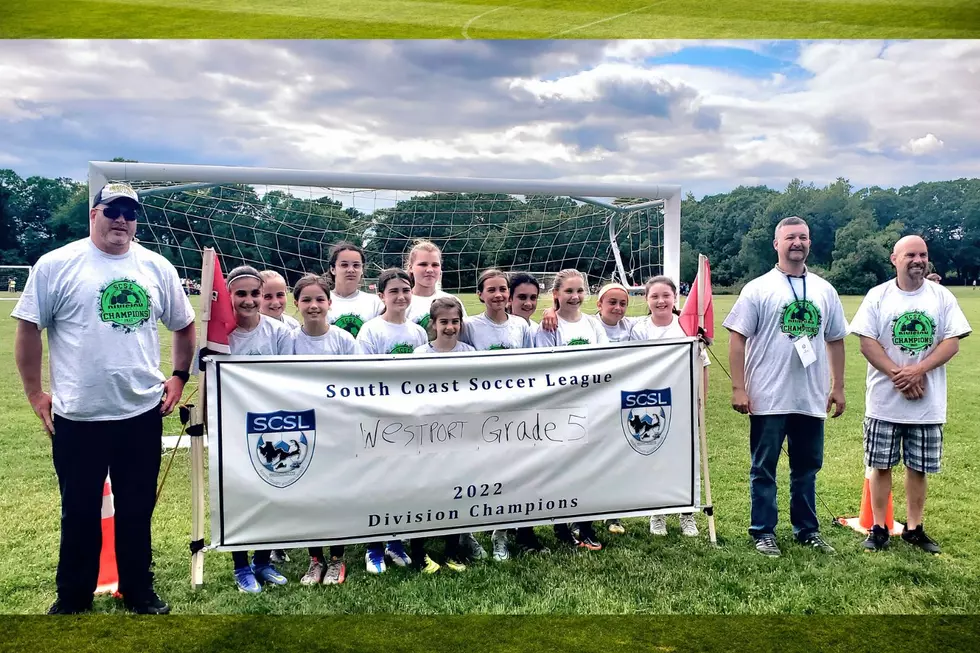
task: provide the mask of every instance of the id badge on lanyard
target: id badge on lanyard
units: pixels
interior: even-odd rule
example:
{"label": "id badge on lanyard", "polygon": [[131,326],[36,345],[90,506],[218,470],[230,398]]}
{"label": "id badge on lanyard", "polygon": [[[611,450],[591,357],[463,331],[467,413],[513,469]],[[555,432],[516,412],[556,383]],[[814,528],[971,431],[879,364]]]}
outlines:
{"label": "id badge on lanyard", "polygon": [[[816,362],[816,355],[808,336],[802,334],[794,342],[794,346],[804,368],[806,368]],[[795,300],[798,304],[800,300],[793,285],[791,277],[786,276]],[[802,276],[803,290],[803,302],[806,302],[806,276]]]}

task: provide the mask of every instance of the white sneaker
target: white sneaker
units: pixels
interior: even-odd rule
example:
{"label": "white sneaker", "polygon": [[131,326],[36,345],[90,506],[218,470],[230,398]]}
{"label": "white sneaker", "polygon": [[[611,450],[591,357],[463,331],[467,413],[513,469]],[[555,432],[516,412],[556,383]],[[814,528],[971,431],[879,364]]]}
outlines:
{"label": "white sneaker", "polygon": [[385,554],[383,549],[375,549],[369,548],[365,555],[365,564],[367,573],[372,574],[380,574],[386,572]]}
{"label": "white sneaker", "polygon": [[681,531],[682,535],[690,537],[696,537],[699,535],[699,531],[693,515],[680,514],[679,518]]}
{"label": "white sneaker", "polygon": [[508,547],[507,534],[506,530],[494,530],[491,535],[491,539],[493,550],[493,559],[499,562],[508,560],[510,557]]}
{"label": "white sneaker", "polygon": [[404,549],[403,543],[399,540],[391,540],[386,543],[385,551],[385,555],[394,565],[401,567],[409,567],[412,563],[412,559]]}
{"label": "white sneaker", "polygon": [[659,536],[667,536],[667,531],[666,519],[665,515],[655,515],[650,517],[650,533]]}

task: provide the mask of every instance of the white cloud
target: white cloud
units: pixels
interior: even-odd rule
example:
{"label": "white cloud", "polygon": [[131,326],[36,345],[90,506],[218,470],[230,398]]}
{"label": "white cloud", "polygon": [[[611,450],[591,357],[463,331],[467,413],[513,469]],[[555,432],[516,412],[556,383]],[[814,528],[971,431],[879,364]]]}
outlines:
{"label": "white cloud", "polygon": [[[158,161],[346,169],[383,172],[651,180],[679,184],[705,192],[721,192],[747,182],[783,185],[794,177],[825,184],[843,175],[859,185],[892,185],[976,175],[980,159],[980,41],[814,42],[786,48],[763,42],[622,41],[610,42],[530,42],[0,41],[0,137],[2,161],[20,173],[83,178],[86,160],[119,156]],[[770,60],[764,71],[727,68],[720,54],[710,66],[680,63],[687,48],[750,50],[750,60]],[[675,64],[650,63],[658,56],[673,53]]]}
{"label": "white cloud", "polygon": [[940,140],[933,133],[929,133],[922,137],[910,139],[907,144],[902,147],[902,151],[910,153],[917,156],[933,154],[940,150],[944,147],[944,141]]}

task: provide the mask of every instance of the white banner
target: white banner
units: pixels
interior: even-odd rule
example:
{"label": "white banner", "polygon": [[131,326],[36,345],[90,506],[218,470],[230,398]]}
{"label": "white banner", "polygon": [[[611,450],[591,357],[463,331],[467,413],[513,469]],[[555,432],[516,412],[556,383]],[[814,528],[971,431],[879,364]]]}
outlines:
{"label": "white banner", "polygon": [[700,505],[695,361],[699,361],[696,340],[687,338],[600,346],[416,356],[278,357],[214,356],[207,365],[211,546],[223,550],[295,547],[373,541],[520,526],[697,510]]}

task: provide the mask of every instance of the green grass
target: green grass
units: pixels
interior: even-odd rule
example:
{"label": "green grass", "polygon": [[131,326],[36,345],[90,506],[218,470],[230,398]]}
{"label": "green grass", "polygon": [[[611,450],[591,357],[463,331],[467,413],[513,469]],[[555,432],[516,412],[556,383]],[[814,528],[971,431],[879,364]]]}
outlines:
{"label": "green grass", "polygon": [[241,653],[276,651],[364,651],[450,653],[465,652],[519,653],[586,650],[673,653],[704,653],[716,651],[842,652],[908,650],[911,646],[934,653],[975,650],[980,631],[980,622],[970,617],[704,617],[695,619],[679,617],[498,617],[494,616],[438,617],[379,615],[369,617],[333,616],[327,619],[228,616],[152,618],[87,616],[79,618],[9,617],[0,619],[5,629],[1,650],[13,653],[36,653],[40,641],[49,650],[69,650],[75,653],[182,651],[207,652],[229,650]]}
{"label": "green grass", "polygon": [[[714,550],[704,537],[694,540],[679,537],[675,521],[668,539],[649,537],[642,519],[627,520],[626,536],[600,535],[609,546],[596,554],[557,553],[546,559],[515,559],[505,564],[479,563],[463,573],[425,577],[397,568],[380,577],[369,577],[363,570],[363,546],[349,547],[348,581],[341,587],[301,588],[296,581],[306,568],[304,552],[296,549],[285,571],[293,583],[255,596],[242,595],[232,586],[230,554],[206,553],[205,587],[196,592],[190,590],[188,544],[190,528],[189,467],[186,449],[178,452],[153,521],[158,590],[183,614],[361,614],[365,613],[565,615],[742,614],[970,614],[980,602],[980,551],[972,511],[980,492],[980,451],[975,420],[980,411],[980,350],[972,337],[949,366],[949,412],[943,473],[932,479],[926,510],[927,529],[944,545],[943,556],[924,556],[898,541],[891,551],[874,556],[860,552],[860,535],[830,526],[830,513],[818,503],[825,534],[840,554],[829,558],[790,544],[787,497],[788,471],[784,457],[779,471],[781,523],[776,533],[784,545],[784,557],[774,560],[757,555],[748,542],[748,474],[747,419],[730,410],[728,380],[717,364],[712,366],[707,411],[712,486],[721,546]],[[0,321],[0,411],[5,418],[0,423],[0,510],[5,555],[0,557],[0,613],[41,613],[53,598],[59,531],[59,504],[48,439],[25,401],[13,362],[14,320]],[[847,413],[827,424],[825,466],[818,478],[818,496],[839,514],[854,515],[858,511],[863,475],[861,443],[865,367],[854,338],[848,338]],[[973,326],[980,324],[980,293],[957,289],[961,304]],[[716,297],[717,330],[735,298]],[[720,337],[713,351],[727,368],[726,338]],[[895,493],[897,518],[904,517],[904,495],[899,484]],[[114,600],[100,597],[96,605],[102,611],[118,611]],[[462,296],[471,315],[481,310],[474,295]],[[861,298],[845,297],[846,315],[853,316]],[[554,544],[550,529],[540,528],[546,543]],[[180,430],[175,420],[168,420],[168,433]],[[14,308],[12,302],[1,302],[2,311]]]}
{"label": "green grass", "polygon": [[4,17],[0,24],[0,38],[483,38],[970,38],[980,33],[980,7],[975,0],[775,0],[762,3],[752,0],[605,0],[599,3],[582,0],[358,0],[78,0],[24,0],[4,7]]}

